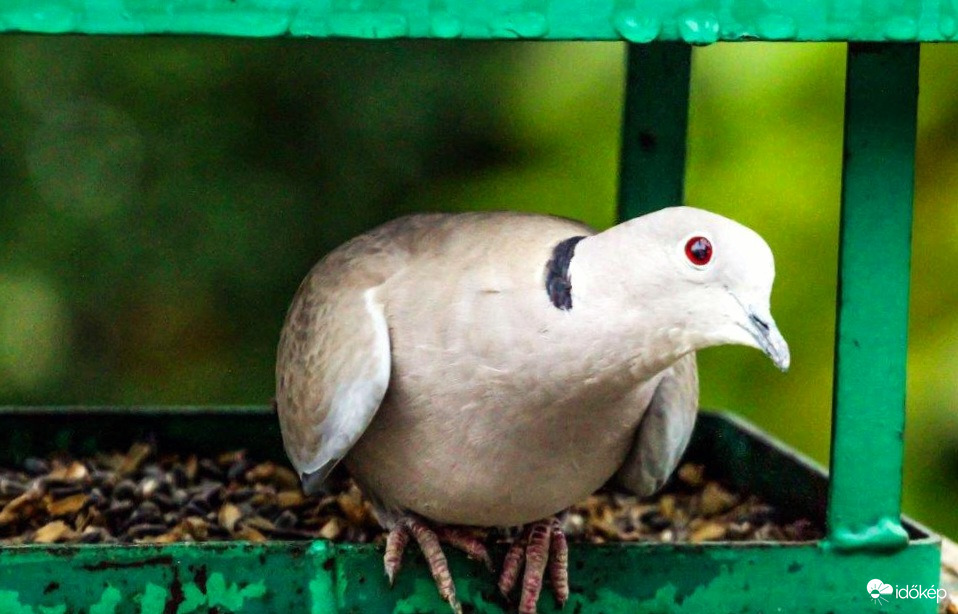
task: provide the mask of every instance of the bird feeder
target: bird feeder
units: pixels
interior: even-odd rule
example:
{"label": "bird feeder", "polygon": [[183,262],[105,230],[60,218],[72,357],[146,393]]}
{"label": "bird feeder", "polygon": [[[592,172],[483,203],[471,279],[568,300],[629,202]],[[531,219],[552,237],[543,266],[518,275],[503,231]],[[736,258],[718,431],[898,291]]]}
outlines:
{"label": "bird feeder", "polygon": [[[622,143],[619,215],[623,219],[682,202],[691,55],[692,46],[723,41],[844,41],[848,43],[835,373],[830,474],[736,417],[708,412],[701,415],[689,454],[737,488],[824,523],[828,533],[821,541],[572,545],[570,612],[935,612],[935,599],[891,599],[877,606],[865,586],[875,577],[893,586],[937,586],[941,539],[901,515],[905,375],[919,42],[958,40],[958,7],[946,1],[820,0],[773,2],[766,0],[472,0],[276,0],[195,1],[191,0],[0,0],[0,32],[104,35],[193,34],[252,37],[497,39],[627,41],[628,65]],[[422,560],[412,560],[391,589],[382,572],[382,552],[373,546],[317,542],[24,546],[0,548],[0,612],[445,612]],[[184,449],[204,449],[215,432],[217,446],[244,447],[265,458],[283,459],[276,418],[265,408],[166,408],[5,408],[0,411],[0,461],[9,462],[63,448],[79,453],[121,447],[149,432]],[[491,573],[453,553],[450,560],[461,601],[476,612],[502,612]],[[885,253],[878,267],[868,254],[879,243]],[[540,611],[554,611],[550,595],[543,596]]]}

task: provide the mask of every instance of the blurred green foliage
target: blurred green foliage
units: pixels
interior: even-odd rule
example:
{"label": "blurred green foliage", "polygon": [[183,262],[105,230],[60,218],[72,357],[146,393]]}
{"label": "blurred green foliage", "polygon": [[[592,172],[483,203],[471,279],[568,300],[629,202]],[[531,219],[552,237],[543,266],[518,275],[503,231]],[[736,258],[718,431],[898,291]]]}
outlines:
{"label": "blurred green foliage", "polygon": [[[264,404],[272,395],[275,345],[288,302],[304,273],[327,250],[376,223],[409,211],[519,208],[576,217],[601,227],[613,223],[623,76],[623,47],[618,44],[258,41],[169,38],[120,39],[6,36],[0,44],[0,402],[11,404]],[[724,44],[694,51],[687,202],[736,218],[766,236],[777,257],[778,275],[772,310],[792,347],[793,370],[783,377],[757,352],[739,348],[718,348],[700,354],[704,406],[734,409],[824,464],[828,454],[841,152],[844,46],[828,44]],[[938,530],[958,536],[958,275],[958,97],[958,45],[923,48],[906,450],[905,510]],[[882,248],[874,246],[875,264],[881,266]]]}

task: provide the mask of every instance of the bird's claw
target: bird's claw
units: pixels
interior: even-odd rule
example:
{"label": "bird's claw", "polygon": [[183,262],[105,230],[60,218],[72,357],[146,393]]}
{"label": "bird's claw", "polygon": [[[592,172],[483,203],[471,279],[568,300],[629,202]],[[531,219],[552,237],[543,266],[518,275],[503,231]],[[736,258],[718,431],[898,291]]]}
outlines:
{"label": "bird's claw", "polygon": [[[510,548],[504,561],[498,584],[499,590],[507,598],[518,582],[520,573],[524,570],[518,610],[519,614],[535,614],[545,575],[548,570],[554,594],[561,609],[569,598],[567,540],[557,519],[553,518],[528,525]],[[464,552],[471,558],[483,562],[491,571],[493,562],[480,536],[468,528],[439,526],[434,531],[420,518],[408,516],[401,519],[388,534],[384,559],[385,571],[391,586],[401,567],[403,553],[411,537],[417,542],[426,560],[440,594],[456,614],[461,614],[462,607],[457,597],[447,560],[439,543],[446,543]]]}
{"label": "bird's claw", "polygon": [[480,536],[466,528],[440,526],[434,530],[419,518],[408,516],[401,519],[388,534],[384,559],[385,571],[391,587],[401,567],[403,553],[411,536],[416,540],[426,560],[441,596],[450,606],[455,614],[462,614],[462,607],[456,595],[455,587],[449,569],[448,562],[441,548],[440,542],[446,543],[464,552],[471,558],[483,562],[491,572],[492,560]]}
{"label": "bird's claw", "polygon": [[483,563],[490,573],[494,570],[492,559],[483,541],[483,537],[473,530],[464,527],[442,526],[437,528],[436,532],[440,542],[445,543],[463,552],[471,559]]}
{"label": "bird's claw", "polygon": [[498,584],[499,589],[504,596],[508,597],[517,583],[520,571],[525,567],[518,610],[520,614],[534,614],[543,583],[544,572],[548,569],[555,596],[560,608],[564,606],[569,596],[568,573],[568,549],[566,537],[557,519],[553,518],[528,525],[507,552]]}
{"label": "bird's claw", "polygon": [[393,586],[395,577],[402,565],[402,558],[404,551],[409,539],[410,534],[403,523],[399,523],[388,533],[384,558],[384,564],[385,570],[390,586]]}

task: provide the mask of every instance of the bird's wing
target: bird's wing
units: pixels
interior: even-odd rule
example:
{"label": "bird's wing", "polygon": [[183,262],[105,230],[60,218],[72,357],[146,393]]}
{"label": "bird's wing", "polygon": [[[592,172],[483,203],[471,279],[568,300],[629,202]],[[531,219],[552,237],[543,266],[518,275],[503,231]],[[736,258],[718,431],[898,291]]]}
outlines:
{"label": "bird's wing", "polygon": [[[372,421],[389,387],[391,371],[402,364],[391,355],[408,356],[411,345],[419,345],[418,327],[428,334],[437,310],[426,297],[448,294],[462,278],[461,271],[475,263],[488,264],[488,254],[501,248],[500,238],[524,232],[531,240],[516,242],[525,250],[546,232],[565,238],[575,231],[588,230],[580,224],[555,218],[509,213],[475,213],[457,215],[431,214],[402,217],[351,240],[322,259],[307,276],[294,299],[283,328],[278,349],[276,377],[276,401],[285,448],[307,491],[318,489],[335,466],[357,442]],[[416,306],[412,313],[404,312],[396,303]],[[477,234],[486,238],[480,241],[464,239]],[[388,320],[383,306],[386,301],[391,305]],[[409,292],[416,297],[404,302],[403,298]]]}
{"label": "bird's wing", "polygon": [[632,448],[615,477],[619,484],[640,496],[650,495],[660,488],[675,469],[688,444],[694,426],[698,405],[698,381],[695,354],[690,353],[679,360],[668,370],[658,385],[647,410],[638,426]]}
{"label": "bird's wing", "polygon": [[277,407],[284,443],[288,456],[302,479],[304,491],[316,492],[335,466],[355,444],[373,419],[383,399],[389,384],[391,366],[389,333],[383,306],[377,297],[378,287],[322,289],[323,276],[310,274],[293,303],[281,335],[277,364]]}

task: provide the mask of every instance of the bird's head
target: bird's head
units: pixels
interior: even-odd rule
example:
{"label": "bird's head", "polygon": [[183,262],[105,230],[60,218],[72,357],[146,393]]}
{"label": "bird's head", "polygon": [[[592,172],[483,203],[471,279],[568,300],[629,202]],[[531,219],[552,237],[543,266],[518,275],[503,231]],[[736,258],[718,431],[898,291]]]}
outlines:
{"label": "bird's head", "polygon": [[[789,348],[770,313],[770,298],[774,277],[774,261],[770,248],[758,234],[743,225],[716,214],[689,207],[675,207],[661,210],[623,223],[585,241],[575,252],[593,260],[602,252],[608,264],[615,263],[590,281],[584,271],[581,298],[585,305],[603,303],[606,310],[616,305],[629,311],[643,327],[654,321],[662,332],[682,350],[689,351],[717,345],[736,344],[754,347],[762,351],[784,372],[790,365]],[[573,269],[573,299],[579,298],[578,283]]]}

